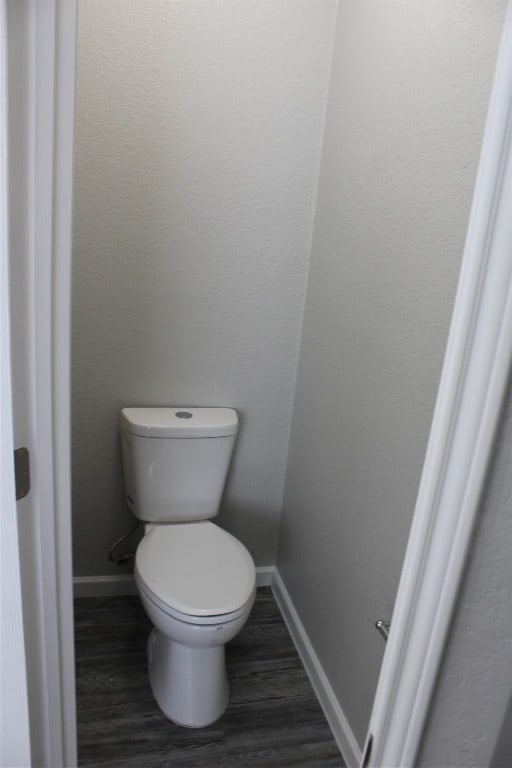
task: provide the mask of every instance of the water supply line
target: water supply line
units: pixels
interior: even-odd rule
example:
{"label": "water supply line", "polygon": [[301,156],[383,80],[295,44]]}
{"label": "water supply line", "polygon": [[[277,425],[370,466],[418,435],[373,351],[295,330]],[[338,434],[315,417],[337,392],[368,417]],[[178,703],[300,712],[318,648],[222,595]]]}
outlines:
{"label": "water supply line", "polygon": [[108,556],[110,561],[119,565],[128,565],[129,561],[135,556],[135,552],[122,553],[118,555],[114,554],[116,548],[133,534],[134,534],[139,526],[141,521],[137,520],[134,527],[128,532],[119,537],[113,544],[109,551]]}

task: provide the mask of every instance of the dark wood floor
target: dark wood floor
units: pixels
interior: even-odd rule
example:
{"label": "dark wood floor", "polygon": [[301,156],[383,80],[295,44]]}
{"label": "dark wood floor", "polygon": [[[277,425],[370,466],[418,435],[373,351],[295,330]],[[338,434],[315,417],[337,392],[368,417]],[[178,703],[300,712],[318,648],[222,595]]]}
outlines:
{"label": "dark wood floor", "polygon": [[260,588],[250,619],[242,631],[227,647],[226,656],[231,688],[230,702],[224,716],[213,725],[203,729],[188,729],[176,726],[163,716],[153,699],[146,676],[146,640],[151,628],[137,597],[87,598],[75,600],[76,632],[78,747],[80,766],[138,768],[295,768],[325,768],[344,764],[273,598],[270,588]]}

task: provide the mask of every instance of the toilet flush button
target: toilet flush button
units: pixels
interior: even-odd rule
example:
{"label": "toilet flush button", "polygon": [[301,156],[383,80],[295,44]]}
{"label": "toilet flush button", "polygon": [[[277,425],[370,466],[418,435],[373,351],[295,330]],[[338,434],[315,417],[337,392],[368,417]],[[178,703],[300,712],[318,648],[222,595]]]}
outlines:
{"label": "toilet flush button", "polygon": [[193,417],[192,413],[188,411],[180,411],[175,413],[176,417],[184,419],[188,419]]}

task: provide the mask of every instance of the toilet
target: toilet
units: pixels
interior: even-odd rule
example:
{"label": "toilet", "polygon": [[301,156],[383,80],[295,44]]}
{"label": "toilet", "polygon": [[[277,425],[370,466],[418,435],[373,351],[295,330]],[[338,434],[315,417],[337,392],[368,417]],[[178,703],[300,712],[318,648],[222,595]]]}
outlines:
{"label": "toilet", "polygon": [[229,697],[229,686],[225,668],[224,647],[240,630],[247,620],[255,598],[256,580],[254,561],[242,543],[211,521],[217,514],[238,430],[237,412],[228,408],[141,408],[124,408],[121,413],[121,441],[127,503],[134,515],[145,523],[145,534],[137,549],[135,559],[135,579],[143,606],[153,625],[148,641],[148,675],[153,695],[165,716],[176,724],[191,727],[205,727],[223,715]]}

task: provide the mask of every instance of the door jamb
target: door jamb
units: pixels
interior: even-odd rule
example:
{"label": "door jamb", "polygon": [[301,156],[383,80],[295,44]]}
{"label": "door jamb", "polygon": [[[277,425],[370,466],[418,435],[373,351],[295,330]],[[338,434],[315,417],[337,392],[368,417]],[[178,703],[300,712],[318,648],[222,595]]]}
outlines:
{"label": "door jamb", "polygon": [[22,192],[9,201],[23,221],[26,236],[24,244],[11,256],[25,264],[24,297],[10,294],[11,301],[24,300],[27,338],[17,339],[26,346],[27,370],[21,397],[29,415],[27,439],[31,455],[31,491],[26,500],[34,535],[34,551],[21,553],[32,558],[30,596],[37,609],[30,618],[31,643],[37,662],[37,678],[29,682],[29,701],[32,760],[44,766],[76,766],[76,723],[71,546],[70,459],[70,331],[72,178],[76,37],[76,0],[6,0],[11,6],[11,23],[16,25],[16,40],[23,48],[16,56],[24,65],[24,72],[10,71],[9,82],[13,94],[25,104],[26,124],[15,127],[26,158],[26,179]]}
{"label": "door jamb", "polygon": [[7,164],[8,152],[7,71],[7,23],[5,1],[0,0],[0,243],[0,507],[1,514],[0,559],[1,573],[0,684],[0,765],[29,765],[31,760],[25,639],[23,625],[21,590],[20,557],[18,543],[18,523],[15,482],[13,471],[13,421],[11,367],[11,320],[9,310],[9,246],[8,229],[9,193]]}

